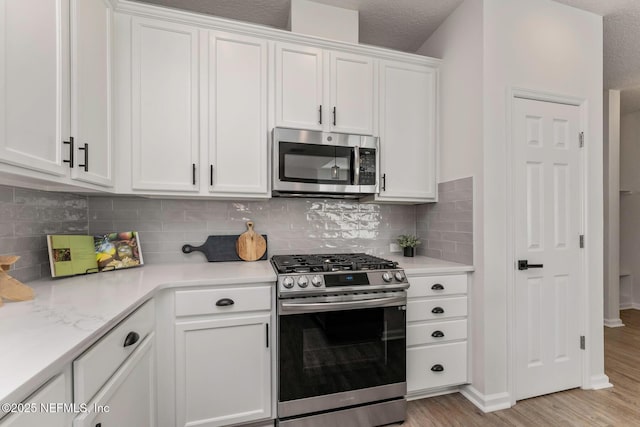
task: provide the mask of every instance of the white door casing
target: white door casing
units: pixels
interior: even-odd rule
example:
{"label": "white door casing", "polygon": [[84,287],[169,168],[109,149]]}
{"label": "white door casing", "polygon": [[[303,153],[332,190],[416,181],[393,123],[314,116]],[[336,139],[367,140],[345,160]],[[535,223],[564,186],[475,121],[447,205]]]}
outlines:
{"label": "white door casing", "polygon": [[514,287],[515,351],[514,357],[515,396],[517,400],[577,387],[582,384],[582,354],[580,348],[583,263],[580,245],[580,235],[583,229],[583,189],[579,134],[580,130],[580,106],[519,98],[513,99],[512,135],[514,194],[513,200],[515,260],[527,260],[529,264],[543,264],[542,268],[516,270]]}

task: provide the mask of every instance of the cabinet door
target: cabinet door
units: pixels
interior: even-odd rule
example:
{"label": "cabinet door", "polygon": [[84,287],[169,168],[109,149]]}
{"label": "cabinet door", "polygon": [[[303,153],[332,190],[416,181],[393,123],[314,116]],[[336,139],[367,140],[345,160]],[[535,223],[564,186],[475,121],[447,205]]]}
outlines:
{"label": "cabinet door", "polygon": [[62,141],[69,136],[69,45],[68,30],[69,0],[3,0],[0,4],[0,161],[59,176],[67,175],[69,166],[62,161],[69,158],[69,149]]}
{"label": "cabinet door", "polygon": [[176,323],[176,426],[218,426],[235,424],[269,417],[271,413],[271,398],[270,351],[268,339],[270,315],[219,319],[196,320]]}
{"label": "cabinet door", "polygon": [[330,107],[331,111],[327,111],[332,131],[340,132],[373,135],[374,102],[374,71],[373,58],[337,52],[330,52]]}
{"label": "cabinet door", "polygon": [[382,178],[378,200],[399,201],[434,201],[436,197],[436,171],[437,159],[436,140],[437,70],[429,67],[406,64],[396,62],[382,61],[380,67],[380,140],[381,154],[380,158],[381,168],[380,174]]}
{"label": "cabinet door", "polygon": [[71,88],[71,125],[76,147],[76,166],[72,171],[72,178],[82,181],[104,186],[113,186],[111,114],[111,32],[112,12],[107,0],[71,0],[71,73],[72,77]]}
{"label": "cabinet door", "polygon": [[278,43],[276,47],[276,126],[317,130],[322,130],[324,125],[330,118],[330,112],[327,105],[323,105],[323,51],[319,49],[288,44]]}
{"label": "cabinet door", "polygon": [[193,27],[148,19],[133,18],[132,26],[132,189],[137,190],[155,190],[189,192],[197,192],[199,187],[197,180],[198,153],[198,93],[199,89],[198,70],[198,30]]}
{"label": "cabinet door", "polygon": [[256,38],[223,33],[211,32],[209,40],[209,155],[209,188],[211,192],[224,196],[252,194],[267,196],[267,164],[267,44],[265,40]]}
{"label": "cabinet door", "polygon": [[[72,406],[71,399],[72,388],[71,385],[71,370],[67,370],[56,377],[29,398],[24,402],[25,408],[31,408],[31,412],[24,411],[8,415],[0,421],[0,427],[31,427],[36,426],[59,427],[67,427],[71,420],[71,412],[67,409]],[[66,405],[67,410],[62,406],[57,405]]]}
{"label": "cabinet door", "polygon": [[155,420],[155,382],[154,335],[150,334],[122,365],[87,406],[88,411],[76,417],[73,422],[73,427],[92,427],[100,424],[105,427],[116,426],[152,427],[156,425]]}

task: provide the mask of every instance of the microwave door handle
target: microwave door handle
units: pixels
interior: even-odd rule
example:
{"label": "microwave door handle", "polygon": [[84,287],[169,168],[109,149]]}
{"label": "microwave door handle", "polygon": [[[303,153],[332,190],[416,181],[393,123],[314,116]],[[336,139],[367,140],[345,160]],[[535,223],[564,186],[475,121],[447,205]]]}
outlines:
{"label": "microwave door handle", "polygon": [[360,151],[359,147],[354,147],[353,150],[353,185],[360,185]]}

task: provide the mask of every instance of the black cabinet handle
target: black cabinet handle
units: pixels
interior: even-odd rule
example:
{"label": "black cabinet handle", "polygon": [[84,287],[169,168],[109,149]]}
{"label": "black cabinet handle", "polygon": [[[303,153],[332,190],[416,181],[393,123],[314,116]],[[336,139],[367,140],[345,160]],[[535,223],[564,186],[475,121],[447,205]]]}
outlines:
{"label": "black cabinet handle", "polygon": [[216,302],[216,306],[222,307],[225,306],[229,306],[234,305],[235,302],[232,299],[228,298],[222,298]]}
{"label": "black cabinet handle", "polygon": [[336,123],[336,108],[334,105],[333,110],[333,124],[335,127]]}
{"label": "black cabinet handle", "polygon": [[268,349],[269,345],[269,325],[268,323],[264,326],[266,326],[266,346]]}
{"label": "black cabinet handle", "polygon": [[127,347],[132,345],[136,343],[140,338],[139,334],[133,331],[128,333],[124,341],[123,347]]}
{"label": "black cabinet handle", "polygon": [[100,423],[98,423],[94,426],[97,427],[102,427],[102,424]]}
{"label": "black cabinet handle", "polygon": [[442,372],[444,371],[444,367],[440,364],[436,364],[431,367],[431,371],[436,372]]}
{"label": "black cabinet handle", "polygon": [[322,124],[322,105],[320,105],[319,108],[319,124]]}
{"label": "black cabinet handle", "polygon": [[214,167],[211,163],[210,168],[210,186],[213,186],[213,177]]}
{"label": "black cabinet handle", "polygon": [[543,264],[530,264],[529,265],[528,260],[518,260],[517,264],[518,270],[527,270],[530,268],[543,268]]}
{"label": "black cabinet handle", "polygon": [[433,285],[432,285],[431,289],[434,290],[444,290],[444,286],[441,284],[437,283]]}
{"label": "black cabinet handle", "polygon": [[194,163],[192,163],[192,184],[195,185],[196,183],[196,164]]}
{"label": "black cabinet handle", "polygon": [[84,164],[78,164],[78,167],[83,168],[85,172],[88,172],[88,166],[89,152],[88,143],[84,143],[83,145],[85,146],[77,148],[84,151]]}
{"label": "black cabinet handle", "polygon": [[436,307],[431,310],[431,312],[434,314],[442,314],[444,313],[444,309],[441,307]]}
{"label": "black cabinet handle", "polygon": [[69,163],[69,167],[72,168],[74,167],[74,137],[70,137],[68,141],[63,141],[63,144],[69,144],[69,160],[63,160],[64,163]]}
{"label": "black cabinet handle", "polygon": [[431,335],[432,337],[437,338],[441,338],[445,336],[445,335],[442,331],[438,330],[435,330]]}
{"label": "black cabinet handle", "polygon": [[382,191],[386,191],[386,173],[382,175]]}

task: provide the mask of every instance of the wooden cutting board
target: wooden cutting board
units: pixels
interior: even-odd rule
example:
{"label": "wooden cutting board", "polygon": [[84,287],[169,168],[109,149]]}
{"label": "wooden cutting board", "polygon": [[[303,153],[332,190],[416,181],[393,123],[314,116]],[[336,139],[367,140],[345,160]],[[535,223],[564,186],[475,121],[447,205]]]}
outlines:
{"label": "wooden cutting board", "polygon": [[[243,260],[238,256],[236,249],[236,245],[239,235],[210,235],[202,245],[196,246],[185,244],[182,248],[182,253],[202,252],[206,257],[208,262],[218,262],[241,261]],[[266,252],[260,259],[266,260]],[[266,243],[267,239],[267,235],[262,235]]]}
{"label": "wooden cutting board", "polygon": [[238,256],[245,261],[255,261],[263,257],[266,251],[266,242],[264,238],[253,230],[254,223],[248,220],[247,225],[248,230],[244,233],[240,235],[236,243],[236,248]]}

